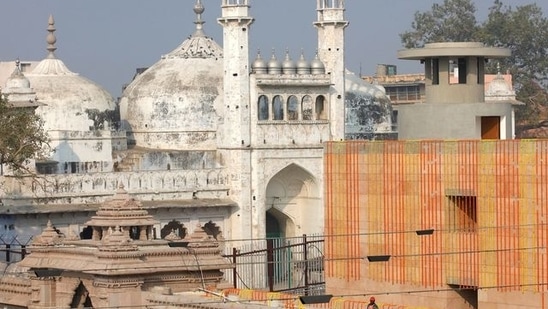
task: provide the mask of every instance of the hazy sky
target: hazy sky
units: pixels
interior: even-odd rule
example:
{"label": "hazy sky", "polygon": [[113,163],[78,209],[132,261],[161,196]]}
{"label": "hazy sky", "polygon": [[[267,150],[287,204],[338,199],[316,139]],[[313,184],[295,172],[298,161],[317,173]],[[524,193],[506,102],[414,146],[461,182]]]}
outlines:
{"label": "hazy sky", "polygon": [[[72,70],[102,85],[115,97],[120,95],[122,85],[130,81],[137,67],[148,67],[160,59],[161,55],[168,53],[195,31],[195,16],[192,9],[196,0],[103,0],[85,1],[63,0],[3,0],[0,4],[0,61],[7,61],[19,58],[23,60],[42,60],[46,54],[46,28],[49,14],[53,14],[56,22],[57,50],[56,55]],[[397,64],[399,74],[421,71],[419,64],[413,61],[399,61],[395,55],[402,47],[399,34],[410,28],[414,12],[429,10],[435,1],[441,4],[442,0],[346,0],[346,18],[351,23],[347,29],[346,54],[347,68],[354,72],[366,75],[373,74],[377,63]],[[270,57],[272,47],[276,50],[278,58],[282,58],[287,48],[295,61],[303,48],[308,61],[313,57],[317,43],[316,31],[312,24],[316,18],[316,0],[251,0],[251,11],[255,21],[251,29],[251,61],[255,58],[256,50],[260,48],[264,57]],[[220,14],[220,0],[202,0],[206,10],[204,16],[206,33],[222,45],[222,30],[216,21]],[[476,0],[478,19],[483,20],[493,0]],[[533,0],[503,0],[503,3],[515,6],[533,3]],[[548,16],[548,0],[537,1]]]}

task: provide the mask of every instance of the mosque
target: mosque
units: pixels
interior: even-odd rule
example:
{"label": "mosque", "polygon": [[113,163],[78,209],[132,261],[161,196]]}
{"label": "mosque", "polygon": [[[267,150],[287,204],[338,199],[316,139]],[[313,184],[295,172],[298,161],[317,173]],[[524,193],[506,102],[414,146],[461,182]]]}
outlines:
{"label": "mosque", "polygon": [[0,234],[24,243],[27,236],[40,234],[49,220],[59,233],[85,239],[92,238],[93,228],[85,224],[104,201],[121,185],[157,220],[151,225],[150,234],[153,239],[162,239],[174,231],[181,239],[201,225],[209,235],[226,239],[252,239],[322,233],[324,223],[324,143],[328,141],[388,138],[392,133],[390,101],[380,86],[368,84],[345,68],[345,0],[317,0],[317,19],[313,22],[318,34],[317,54],[311,60],[303,55],[263,56],[259,51],[252,60],[249,35],[254,19],[250,13],[250,0],[221,0],[221,15],[217,20],[223,30],[222,46],[206,35],[202,0],[197,0],[193,8],[196,16],[194,34],[136,76],[125,89],[119,102],[97,84],[70,70],[56,55],[55,23],[52,16],[48,20],[47,57],[25,73],[18,64],[1,91],[9,99],[32,102],[45,123],[52,149],[50,157],[33,162],[39,177],[15,178],[6,173],[2,176],[0,219]]}

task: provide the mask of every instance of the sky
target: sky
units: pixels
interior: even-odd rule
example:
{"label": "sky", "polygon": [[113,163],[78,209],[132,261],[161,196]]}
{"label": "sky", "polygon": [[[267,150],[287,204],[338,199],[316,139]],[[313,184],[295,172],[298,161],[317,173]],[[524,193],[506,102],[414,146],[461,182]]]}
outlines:
{"label": "sky", "polygon": [[[50,13],[55,17],[57,55],[71,70],[101,85],[115,97],[121,96],[122,85],[129,83],[137,68],[150,66],[175,48],[194,32],[195,27],[194,0],[103,0],[85,1],[63,0],[3,0],[0,4],[0,61],[25,60],[42,60],[47,54],[46,47],[47,23]],[[433,3],[439,3],[443,0],[346,0],[346,18],[350,23],[346,33],[346,65],[349,70],[364,75],[373,75],[377,64],[397,64],[398,73],[414,73],[422,71],[418,62],[397,59],[397,52],[402,46],[399,34],[410,29],[415,12],[429,10]],[[250,30],[250,60],[254,59],[259,48],[264,58],[270,56],[273,48],[279,59],[284,58],[286,48],[295,61],[303,50],[308,61],[313,58],[317,44],[317,33],[312,23],[316,20],[316,0],[251,0],[251,15],[256,19]],[[206,10],[203,15],[205,33],[222,46],[222,28],[215,20],[220,16],[220,0],[202,0]],[[476,0],[478,21],[483,21],[494,0]],[[503,0],[504,5],[518,6],[535,2],[531,0]],[[544,15],[548,17],[548,1],[543,0],[536,3],[543,9]]]}

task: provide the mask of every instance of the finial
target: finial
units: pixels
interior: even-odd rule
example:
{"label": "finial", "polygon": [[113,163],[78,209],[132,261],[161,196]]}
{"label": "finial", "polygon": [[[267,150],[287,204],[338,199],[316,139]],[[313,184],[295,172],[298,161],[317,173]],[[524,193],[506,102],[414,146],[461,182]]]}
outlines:
{"label": "finial", "polygon": [[313,60],[314,61],[320,61],[319,55],[319,51],[317,49],[315,55],[315,56]]}
{"label": "finial", "polygon": [[497,75],[501,75],[501,69],[500,62],[497,62]]}
{"label": "finial", "polygon": [[48,24],[47,31],[49,32],[46,40],[48,44],[47,51],[48,49],[48,58],[55,58],[54,52],[57,48],[55,47],[56,39],[54,33],[56,29],[54,25],[55,23],[53,16],[54,15],[50,15],[48,20]]}
{"label": "finial", "polygon": [[272,48],[272,57],[270,58],[275,59],[276,59],[275,48]]}
{"label": "finial", "polygon": [[197,15],[196,20],[194,23],[196,24],[196,31],[194,35],[195,36],[203,36],[205,35],[203,31],[203,24],[206,22],[202,20],[202,15],[205,10],[201,0],[196,0],[196,3],[193,10],[196,15]]}
{"label": "finial", "polygon": [[21,63],[18,57],[15,62],[15,69],[12,74],[11,77],[22,77],[23,75],[21,69]]}

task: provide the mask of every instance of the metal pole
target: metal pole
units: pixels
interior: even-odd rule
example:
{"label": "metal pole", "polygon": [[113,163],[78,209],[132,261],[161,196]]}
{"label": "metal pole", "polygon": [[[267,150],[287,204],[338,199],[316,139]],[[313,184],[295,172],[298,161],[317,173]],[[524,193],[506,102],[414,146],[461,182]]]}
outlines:
{"label": "metal pole", "polygon": [[308,265],[307,243],[307,235],[305,234],[303,234],[303,242],[304,262],[304,279],[305,291],[305,295],[308,296],[309,294]]}
{"label": "metal pole", "polygon": [[234,265],[233,272],[233,285],[234,289],[237,289],[237,253],[237,249],[234,247],[233,246],[232,259]]}
{"label": "metal pole", "polygon": [[273,244],[273,239],[267,239],[267,273],[269,289],[270,292],[274,291],[274,265]]}

